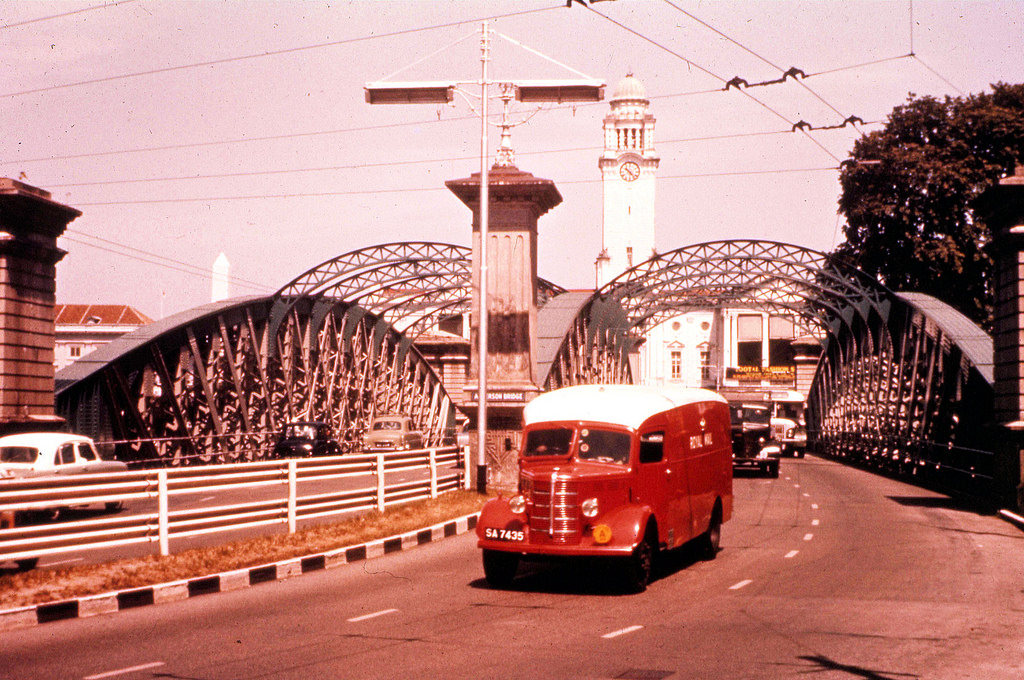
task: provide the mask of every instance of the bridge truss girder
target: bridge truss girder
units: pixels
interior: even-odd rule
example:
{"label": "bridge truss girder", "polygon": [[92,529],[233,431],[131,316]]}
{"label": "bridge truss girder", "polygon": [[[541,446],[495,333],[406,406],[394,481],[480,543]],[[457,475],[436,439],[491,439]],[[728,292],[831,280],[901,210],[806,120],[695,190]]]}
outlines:
{"label": "bridge truss girder", "polygon": [[405,338],[377,317],[352,304],[307,298],[293,301],[284,317],[270,324],[272,308],[281,298],[254,299],[225,305],[164,329],[157,336],[141,341],[129,336],[102,349],[92,364],[100,367],[58,392],[56,407],[74,429],[104,440],[115,439],[119,459],[177,465],[195,462],[256,460],[268,457],[282,425],[292,420],[317,420],[329,423],[344,450],[356,449],[372,415],[393,412],[411,415],[424,431],[427,446],[440,445],[453,427],[453,407],[437,375]]}

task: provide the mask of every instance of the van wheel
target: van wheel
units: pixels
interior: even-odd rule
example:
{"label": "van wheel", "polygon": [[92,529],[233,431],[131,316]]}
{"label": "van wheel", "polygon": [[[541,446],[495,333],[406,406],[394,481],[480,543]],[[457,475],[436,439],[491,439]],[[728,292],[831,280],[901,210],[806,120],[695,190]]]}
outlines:
{"label": "van wheel", "polygon": [[38,558],[30,558],[26,559],[18,560],[15,563],[19,571],[30,571],[36,568],[38,562]]}
{"label": "van wheel", "polygon": [[644,592],[650,582],[653,569],[654,547],[651,538],[648,534],[636,548],[633,553],[628,559],[626,566],[626,584],[631,592],[639,593]]}
{"label": "van wheel", "polygon": [[776,461],[774,465],[770,465],[768,469],[768,473],[771,478],[778,478],[780,473],[780,464]]}
{"label": "van wheel", "polygon": [[518,568],[519,556],[516,554],[485,549],[482,556],[485,579],[492,588],[503,589],[510,587]]}
{"label": "van wheel", "polygon": [[708,529],[700,538],[700,555],[703,560],[714,560],[720,548],[721,526],[721,508],[716,503]]}

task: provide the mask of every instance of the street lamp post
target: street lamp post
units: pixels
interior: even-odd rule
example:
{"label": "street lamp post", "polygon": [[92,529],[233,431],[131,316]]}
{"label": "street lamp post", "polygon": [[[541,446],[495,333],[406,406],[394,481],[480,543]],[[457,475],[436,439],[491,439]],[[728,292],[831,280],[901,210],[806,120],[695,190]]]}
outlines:
{"label": "street lamp post", "polygon": [[[506,80],[491,82],[488,76],[488,64],[490,60],[490,31],[488,21],[483,21],[481,28],[481,77],[477,84],[480,88],[481,139],[480,143],[479,278],[474,291],[479,316],[477,320],[478,334],[478,423],[477,490],[485,494],[487,485],[486,442],[487,430],[488,280],[489,175],[488,120],[488,85],[493,84],[504,85],[503,89],[514,89],[516,100],[529,103],[555,103],[596,102],[603,98],[604,82],[592,79],[512,81]],[[454,91],[469,82],[383,82],[369,83],[364,87],[367,104],[452,103]]]}

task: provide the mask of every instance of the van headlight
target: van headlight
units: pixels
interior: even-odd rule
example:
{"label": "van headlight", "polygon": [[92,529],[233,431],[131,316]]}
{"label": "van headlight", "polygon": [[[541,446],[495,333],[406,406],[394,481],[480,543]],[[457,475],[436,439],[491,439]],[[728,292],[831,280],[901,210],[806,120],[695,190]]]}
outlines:
{"label": "van headlight", "polygon": [[588,518],[593,518],[597,516],[599,512],[599,504],[597,498],[590,498],[583,501],[581,505],[581,511],[583,515]]}
{"label": "van headlight", "polygon": [[525,512],[527,503],[525,497],[521,495],[516,495],[509,500],[509,507],[510,511],[516,514],[521,514]]}

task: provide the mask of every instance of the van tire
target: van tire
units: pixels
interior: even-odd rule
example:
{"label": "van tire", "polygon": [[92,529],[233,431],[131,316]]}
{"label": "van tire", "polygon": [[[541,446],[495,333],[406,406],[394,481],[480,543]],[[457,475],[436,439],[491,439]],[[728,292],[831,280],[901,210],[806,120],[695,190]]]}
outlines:
{"label": "van tire", "polygon": [[509,587],[514,579],[518,568],[519,555],[513,553],[484,549],[482,557],[485,579],[490,586],[497,589],[505,589]]}
{"label": "van tire", "polygon": [[708,530],[700,536],[699,549],[700,557],[704,560],[714,560],[720,548],[721,526],[721,506],[716,502],[709,525]]}
{"label": "van tire", "polygon": [[625,567],[625,583],[630,592],[639,593],[644,592],[650,582],[653,571],[655,548],[654,540],[648,532],[627,560]]}
{"label": "van tire", "polygon": [[26,559],[17,560],[15,563],[19,571],[23,572],[32,570],[36,568],[38,564],[38,558],[28,558]]}

